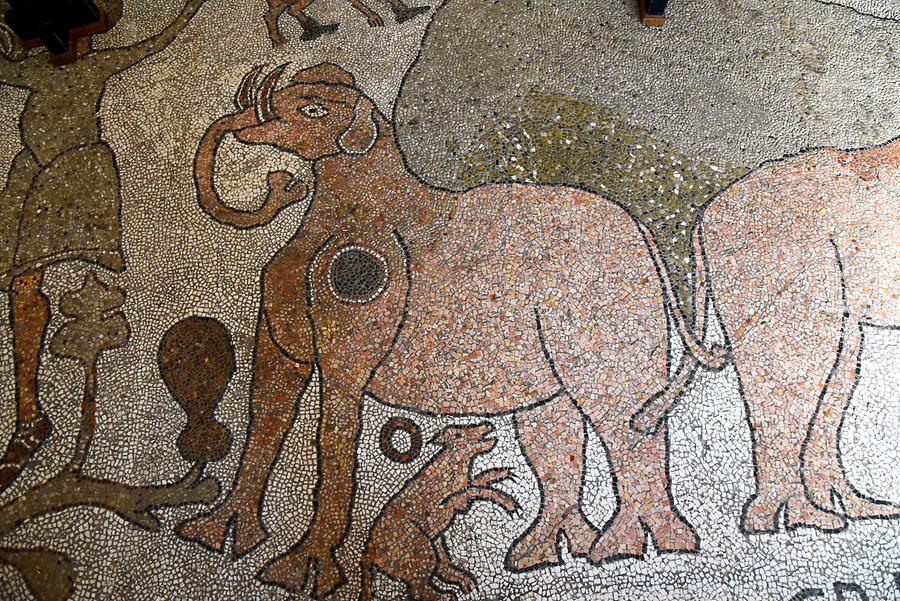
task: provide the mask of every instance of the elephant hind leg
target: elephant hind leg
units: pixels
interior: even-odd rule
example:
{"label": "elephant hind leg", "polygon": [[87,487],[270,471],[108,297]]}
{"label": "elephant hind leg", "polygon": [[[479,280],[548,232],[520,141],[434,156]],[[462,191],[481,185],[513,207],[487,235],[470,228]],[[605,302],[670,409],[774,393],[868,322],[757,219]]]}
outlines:
{"label": "elephant hind leg", "polygon": [[840,512],[834,501],[834,492],[840,497],[844,515],[850,518],[890,517],[900,515],[900,506],[868,498],[855,489],[848,480],[840,459],[839,442],[843,420],[859,379],[864,336],[860,325],[854,321],[845,324],[842,347],[838,359],[814,420],[810,426],[803,457],[803,480],[808,497],[815,505],[829,511]]}
{"label": "elephant hind leg", "polygon": [[568,539],[570,552],[575,556],[586,556],[598,533],[584,516],[580,506],[586,436],[584,419],[568,395],[563,395],[527,411],[517,413],[515,419],[516,435],[523,453],[538,479],[541,497],[541,507],[535,521],[513,544],[506,557],[506,568],[512,571],[521,571],[539,566],[560,564],[557,545],[560,532],[564,532]]}
{"label": "elephant hind leg", "polygon": [[667,466],[667,426],[663,426],[655,435],[636,434],[628,428],[628,415],[605,416],[603,422],[594,422],[606,445],[612,469],[614,490],[618,503],[617,511],[607,524],[591,552],[591,562],[601,562],[626,557],[642,557],[646,544],[646,531],[650,534],[653,543],[659,552],[693,552],[699,549],[699,539],[693,528],[677,511],[670,493],[670,484]]}
{"label": "elephant hind leg", "polygon": [[787,528],[810,527],[825,531],[835,531],[847,526],[842,517],[813,504],[807,497],[801,476],[801,464],[808,431],[815,418],[823,393],[835,366],[842,337],[845,308],[838,264],[827,259],[834,251],[824,244],[820,253],[808,248],[794,249],[802,261],[765,273],[766,277],[752,286],[763,289],[740,307],[742,313],[723,311],[723,319],[732,345],[734,361],[739,374],[741,391],[748,409],[753,445],[756,492],[744,506],[740,527],[745,533],[774,532],[778,529],[777,516],[783,506]]}
{"label": "elephant hind leg", "polygon": [[[740,528],[746,533],[776,532],[778,528],[777,517],[780,510],[784,508],[786,525],[789,530],[806,526],[830,532],[846,527],[845,519],[833,512],[816,506],[808,498],[801,479],[801,460],[806,434],[815,413],[818,402],[815,388],[821,388],[826,376],[816,377],[820,372],[827,372],[827,366],[817,370],[811,362],[802,369],[777,368],[777,371],[761,371],[768,376],[766,381],[742,379],[742,387],[750,410],[755,468],[756,493],[744,504]],[[806,374],[808,384],[799,380]]]}

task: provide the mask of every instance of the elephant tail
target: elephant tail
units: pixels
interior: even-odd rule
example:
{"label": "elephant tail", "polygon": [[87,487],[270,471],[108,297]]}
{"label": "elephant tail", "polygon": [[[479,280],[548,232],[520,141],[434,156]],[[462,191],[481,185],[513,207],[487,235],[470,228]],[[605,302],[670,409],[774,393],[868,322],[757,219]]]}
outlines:
{"label": "elephant tail", "polygon": [[633,430],[644,434],[655,435],[660,429],[668,414],[676,405],[678,400],[691,382],[696,371],[700,364],[694,356],[686,352],[682,356],[677,370],[665,388],[646,401],[631,417],[629,421],[630,426]]}
{"label": "elephant tail", "polygon": [[700,366],[715,371],[723,369],[730,359],[730,353],[726,347],[719,345],[708,348],[696,337],[695,332],[705,333],[708,284],[707,279],[707,270],[701,240],[699,222],[694,231],[692,243],[695,262],[694,279],[695,329],[689,329],[686,318],[678,304],[664,260],[648,229],[643,224],[637,223],[650,250],[671,309],[676,327],[685,349],[675,373],[664,389],[646,401],[630,418],[630,427],[636,431],[648,434],[656,434],[669,412],[673,409]]}
{"label": "elephant tail", "polygon": [[[730,353],[726,347],[718,345],[708,348],[696,337],[695,330],[689,327],[688,322],[678,303],[665,262],[660,251],[647,227],[638,222],[638,226],[641,231],[650,250],[660,278],[676,328],[687,352],[695,358],[704,368],[714,371],[718,371],[724,368],[730,360]],[[697,318],[696,328],[702,338],[705,329],[706,321],[707,271],[700,238],[699,226],[694,230],[693,241],[695,260],[695,302]]]}

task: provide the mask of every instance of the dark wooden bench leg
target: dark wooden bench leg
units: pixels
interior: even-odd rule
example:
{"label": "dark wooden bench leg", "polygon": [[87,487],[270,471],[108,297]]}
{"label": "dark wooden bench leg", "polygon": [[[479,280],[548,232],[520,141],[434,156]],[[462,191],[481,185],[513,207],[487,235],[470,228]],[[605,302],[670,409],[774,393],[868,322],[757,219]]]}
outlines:
{"label": "dark wooden bench leg", "polygon": [[43,45],[50,51],[53,64],[57,65],[73,62],[77,57],[77,42],[81,38],[108,30],[109,24],[106,12],[91,0],[9,0],[10,9],[5,12],[4,17],[8,26],[20,39],[24,48],[31,48]]}
{"label": "dark wooden bench leg", "polygon": [[668,0],[638,0],[640,17],[643,24],[649,26],[662,26],[665,22],[665,12]]}

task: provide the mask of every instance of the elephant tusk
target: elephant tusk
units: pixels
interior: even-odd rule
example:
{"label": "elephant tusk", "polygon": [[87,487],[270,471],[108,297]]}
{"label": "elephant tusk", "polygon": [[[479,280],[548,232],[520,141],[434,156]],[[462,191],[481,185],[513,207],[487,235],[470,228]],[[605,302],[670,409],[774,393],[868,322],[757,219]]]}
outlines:
{"label": "elephant tusk", "polygon": [[259,65],[247,73],[243,78],[239,86],[236,94],[234,98],[234,103],[238,110],[242,111],[248,108],[254,104],[254,100],[252,96],[256,83],[264,66]]}
{"label": "elephant tusk", "polygon": [[256,109],[258,118],[260,122],[276,119],[277,117],[273,110],[271,96],[274,88],[278,80],[288,65],[288,62],[277,67],[265,77],[260,85],[256,101]]}

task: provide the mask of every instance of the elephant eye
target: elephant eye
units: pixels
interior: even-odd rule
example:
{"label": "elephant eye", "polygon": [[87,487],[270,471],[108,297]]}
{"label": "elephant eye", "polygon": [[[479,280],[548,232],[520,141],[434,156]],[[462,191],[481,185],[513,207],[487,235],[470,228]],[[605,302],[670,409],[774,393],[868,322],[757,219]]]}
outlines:
{"label": "elephant eye", "polygon": [[310,104],[303,106],[300,110],[305,116],[316,119],[326,116],[328,114],[328,110],[323,106],[319,104]]}

